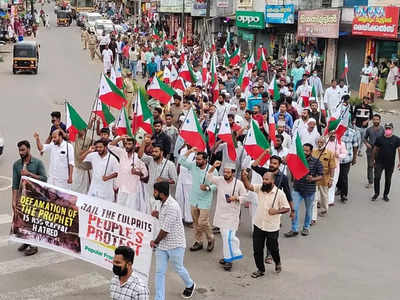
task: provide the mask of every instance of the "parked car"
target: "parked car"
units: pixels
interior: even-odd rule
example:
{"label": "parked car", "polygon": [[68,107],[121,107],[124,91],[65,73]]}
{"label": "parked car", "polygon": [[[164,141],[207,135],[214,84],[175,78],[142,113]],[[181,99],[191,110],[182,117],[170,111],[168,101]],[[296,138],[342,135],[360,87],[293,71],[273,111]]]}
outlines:
{"label": "parked car", "polygon": [[95,22],[95,32],[97,40],[101,40],[100,39],[103,33],[104,30],[107,36],[108,33],[109,34],[114,31],[114,26],[112,22],[112,21],[105,19],[100,19]]}
{"label": "parked car", "polygon": [[88,13],[87,15],[87,19],[85,21],[84,25],[87,30],[90,30],[95,31],[95,22],[100,19],[102,19],[102,16],[98,13]]}

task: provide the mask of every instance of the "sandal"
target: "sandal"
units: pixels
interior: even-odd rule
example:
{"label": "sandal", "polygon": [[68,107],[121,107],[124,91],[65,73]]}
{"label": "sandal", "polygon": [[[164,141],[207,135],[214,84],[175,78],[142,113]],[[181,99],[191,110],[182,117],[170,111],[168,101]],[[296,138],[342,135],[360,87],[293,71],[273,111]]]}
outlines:
{"label": "sandal", "polygon": [[226,262],[223,267],[225,271],[230,271],[232,268],[233,264],[230,262]]}
{"label": "sandal", "polygon": [[251,275],[252,278],[256,278],[264,276],[264,272],[262,272],[259,270],[256,271],[251,274]]}

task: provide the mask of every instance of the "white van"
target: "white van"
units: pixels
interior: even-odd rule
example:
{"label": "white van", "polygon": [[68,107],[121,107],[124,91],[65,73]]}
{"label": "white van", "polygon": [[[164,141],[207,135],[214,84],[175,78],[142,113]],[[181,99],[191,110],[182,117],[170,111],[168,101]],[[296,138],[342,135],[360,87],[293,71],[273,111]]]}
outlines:
{"label": "white van", "polygon": [[95,22],[100,19],[102,19],[102,15],[98,13],[88,13],[85,22],[84,27],[85,25],[86,30],[89,30],[94,31]]}

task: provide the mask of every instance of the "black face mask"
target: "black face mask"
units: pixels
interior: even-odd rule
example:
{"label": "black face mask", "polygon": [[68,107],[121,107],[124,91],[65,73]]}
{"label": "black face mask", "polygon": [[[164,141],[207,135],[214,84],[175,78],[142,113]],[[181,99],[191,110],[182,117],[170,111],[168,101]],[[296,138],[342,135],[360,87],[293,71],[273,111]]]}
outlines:
{"label": "black face mask", "polygon": [[273,186],[272,183],[267,184],[263,183],[261,189],[263,192],[269,192],[271,191]]}
{"label": "black face mask", "polygon": [[123,276],[127,275],[128,271],[127,267],[126,266],[123,270],[121,266],[113,265],[113,272],[116,276],[123,277]]}

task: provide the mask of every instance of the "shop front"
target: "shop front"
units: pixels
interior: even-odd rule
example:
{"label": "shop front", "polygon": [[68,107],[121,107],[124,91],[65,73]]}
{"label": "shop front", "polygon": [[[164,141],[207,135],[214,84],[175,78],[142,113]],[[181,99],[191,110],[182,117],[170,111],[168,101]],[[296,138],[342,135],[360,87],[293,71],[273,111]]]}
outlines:
{"label": "shop front", "polygon": [[250,53],[255,46],[259,42],[263,42],[259,37],[259,32],[265,30],[265,21],[264,12],[250,11],[236,11],[236,23],[237,31],[236,33],[237,37],[237,41],[241,48],[242,53]]}
{"label": "shop front", "polygon": [[372,61],[379,63],[383,61],[387,61],[398,60],[399,54],[399,42],[400,40],[398,35],[399,15],[399,7],[391,6],[387,7],[377,6],[358,6],[354,8],[354,14],[352,30],[352,36],[360,36],[365,38],[366,48],[364,57],[364,61],[367,62],[369,56]]}
{"label": "shop front", "polygon": [[267,43],[265,45],[270,55],[276,60],[285,55],[286,49],[287,49],[289,59],[296,57],[297,50],[296,31],[297,29],[295,23],[295,8],[293,4],[283,5],[275,5],[265,4],[265,15]]}
{"label": "shop front", "polygon": [[306,52],[304,60],[306,62],[308,70],[312,71],[312,69],[317,68],[322,74],[324,84],[330,84],[331,80],[336,78],[336,65],[340,18],[341,14],[340,9],[319,9],[315,10],[300,10],[298,13],[298,19],[297,38],[301,40]]}

